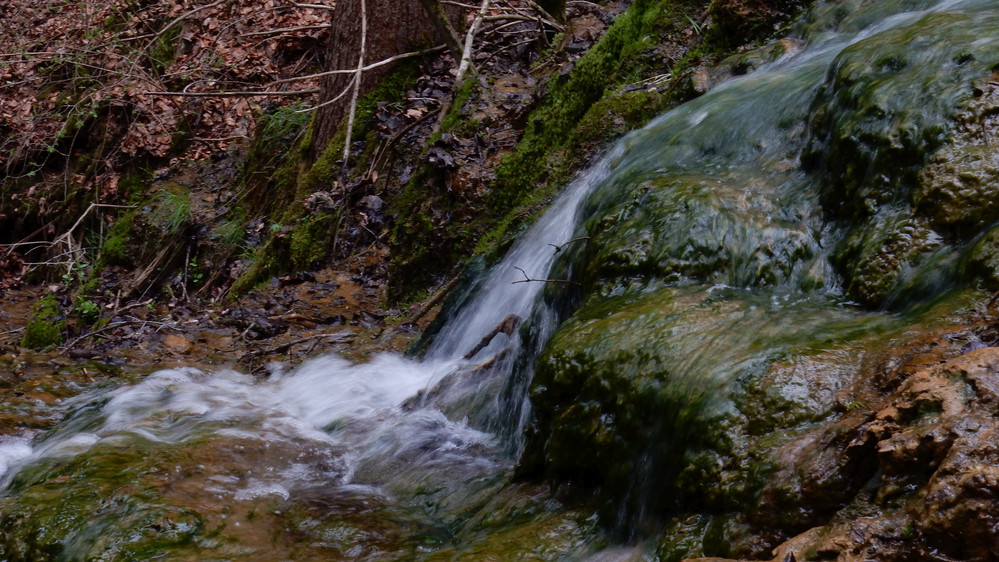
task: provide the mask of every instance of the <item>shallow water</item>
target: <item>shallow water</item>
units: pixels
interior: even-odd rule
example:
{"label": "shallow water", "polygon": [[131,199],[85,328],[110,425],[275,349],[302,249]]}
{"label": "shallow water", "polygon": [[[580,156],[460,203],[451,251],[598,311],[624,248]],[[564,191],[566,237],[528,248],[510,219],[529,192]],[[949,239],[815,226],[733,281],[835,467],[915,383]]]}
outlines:
{"label": "shallow water", "polygon": [[[54,429],[0,438],[0,530],[6,534],[0,553],[11,559],[172,556],[276,559],[317,557],[363,559],[443,556],[538,548],[548,557],[562,555],[607,560],[639,556],[630,546],[590,552],[608,543],[591,512],[569,510],[531,490],[508,486],[531,409],[527,394],[533,372],[533,356],[555,335],[545,363],[548,368],[587,352],[599,369],[609,365],[632,382],[667,369],[697,393],[706,389],[724,399],[703,408],[732,409],[734,387],[781,379],[775,395],[806,421],[827,411],[839,384],[867,345],[949,315],[923,313],[959,284],[934,272],[950,268],[966,248],[935,246],[936,255],[905,270],[908,279],[944,279],[925,290],[905,293],[899,284],[892,312],[859,308],[842,282],[834,255],[851,228],[831,219],[820,173],[799,165],[801,151],[817,151],[811,115],[843,49],[858,49],[920,21],[927,11],[890,16],[891,9],[928,10],[930,2],[884,2],[802,33],[808,46],[718,87],[623,139],[568,188],[542,219],[477,283],[471,301],[442,329],[423,361],[386,354],[360,365],[330,355],[263,380],[229,370],[172,369],[155,372],[132,386],[95,385],[45,410],[62,420]],[[656,505],[633,505],[662,467],[653,462],[636,468],[620,503],[641,516]],[[467,361],[463,356],[511,313],[523,319],[524,330],[499,337]],[[997,17],[990,2],[953,0],[934,5],[935,11]],[[550,278],[581,282],[580,290],[517,280]],[[597,447],[572,453],[589,461],[601,455]],[[523,533],[525,523],[545,527],[544,537]],[[560,253],[552,248],[588,236]]]}

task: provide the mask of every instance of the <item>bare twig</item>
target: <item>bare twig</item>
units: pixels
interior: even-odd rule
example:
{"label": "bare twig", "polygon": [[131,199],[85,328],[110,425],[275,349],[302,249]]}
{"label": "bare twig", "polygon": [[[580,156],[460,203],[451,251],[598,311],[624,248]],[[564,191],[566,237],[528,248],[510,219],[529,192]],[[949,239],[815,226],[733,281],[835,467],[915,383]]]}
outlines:
{"label": "bare twig", "polygon": [[574,242],[584,240],[588,240],[591,238],[588,236],[580,236],[582,237],[577,237],[570,240],[566,242],[561,245],[551,244],[553,243],[548,243],[548,245],[554,247],[556,254],[560,252],[564,247]]}
{"label": "bare twig", "polygon": [[341,183],[346,184],[347,169],[351,143],[353,128],[362,78],[364,70],[364,64],[366,52],[367,30],[367,23],[366,4],[365,0],[361,0],[360,11],[361,9],[361,42],[357,68],[353,86],[353,90],[349,109],[342,165],[341,170]]}
{"label": "bare twig", "polygon": [[162,96],[191,97],[242,97],[265,96],[298,96],[315,94],[319,92],[320,88],[311,88],[311,89],[288,91],[238,91],[216,92],[195,92],[173,91],[156,91],[142,92],[147,95]]}
{"label": "bare twig", "polygon": [[439,3],[443,5],[451,5],[456,6],[467,9],[476,9],[477,6],[469,4],[454,1],[450,0],[439,0]]}
{"label": "bare twig", "polygon": [[569,280],[553,279],[536,279],[529,277],[523,269],[514,265],[514,268],[521,272],[524,275],[525,279],[511,282],[511,284],[525,283],[532,282],[554,283],[558,283],[569,284],[577,286],[582,286],[581,283]]}
{"label": "bare twig", "polygon": [[383,164],[384,158],[390,148],[405,135],[421,123],[440,112],[442,107],[436,109],[428,112],[423,115],[396,133],[384,142],[380,148],[376,152],[375,156],[372,160],[372,164],[368,171],[368,177],[379,168]]}
{"label": "bare twig", "polygon": [[460,282],[460,274],[453,277],[428,301],[414,314],[407,319],[406,323],[414,324],[443,299]]}
{"label": "bare twig", "polygon": [[499,15],[486,16],[482,19],[487,22],[494,21],[515,21],[538,22],[560,31],[564,31],[565,27],[562,25],[552,20],[538,16],[525,16],[510,14],[497,14]]}
{"label": "bare twig", "polygon": [[[126,320],[112,323],[82,335],[69,342],[61,349],[60,354],[64,354],[69,351],[81,342],[96,335],[110,330],[128,325],[139,324],[146,325],[148,321],[137,319],[132,320]],[[166,327],[178,331],[184,331],[180,328],[169,324],[162,323],[158,323],[160,328]]]}
{"label": "bare twig", "polygon": [[479,8],[478,12],[473,20],[465,37],[465,42],[460,63],[458,69],[454,82],[456,86],[460,85],[466,73],[471,66],[473,72],[475,71],[471,63],[471,53],[475,35],[476,35],[481,24],[486,15],[491,0],[483,0]]}
{"label": "bare twig", "polygon": [[488,346],[497,335],[501,333],[511,337],[521,322],[521,317],[516,314],[509,314],[492,330],[481,339],[479,343],[470,350],[463,358],[465,360],[470,360],[483,349]]}
{"label": "bare twig", "polygon": [[332,25],[327,24],[325,25],[320,25],[302,26],[287,28],[281,28],[264,31],[254,32],[242,34],[245,37],[272,35],[286,33],[308,30],[324,29],[328,29],[332,27]]}
{"label": "bare twig", "polygon": [[53,248],[62,244],[66,245],[66,249],[55,257],[69,257],[66,261],[59,262],[50,260],[39,263],[31,263],[26,265],[67,265],[67,273],[71,272],[74,265],[78,262],[80,253],[82,248],[76,246],[74,239],[73,234],[76,229],[90,213],[94,208],[112,208],[125,209],[136,208],[132,205],[115,205],[109,204],[91,203],[68,230],[51,242],[40,242],[36,243],[28,242],[22,242],[6,245],[0,245],[11,248],[23,245],[33,245],[36,247],[42,247]]}
{"label": "bare twig", "polygon": [[[474,38],[486,14],[491,0],[483,0],[475,17],[470,25],[465,37],[464,46],[459,65],[454,80],[454,90],[457,91],[462,85],[466,72],[471,68],[474,74],[475,69],[471,61],[471,56]],[[434,133],[438,132],[442,126],[445,119],[450,111],[454,98],[453,94],[446,99],[442,106],[440,116],[435,128]]]}
{"label": "bare twig", "polygon": [[[440,45],[435,47],[419,51],[415,51],[393,56],[364,66],[362,70],[366,72],[402,59],[409,58],[440,51],[448,48],[444,45]],[[331,75],[344,74],[356,74],[358,69],[341,69],[326,71],[318,73],[293,77],[279,80],[270,83],[271,86],[287,83],[319,78]]]}
{"label": "bare twig", "polygon": [[334,103],[343,97],[352,90],[354,83],[353,78],[342,91],[336,96],[317,105],[299,110],[296,110],[296,113],[303,113],[317,110],[318,109]]}
{"label": "bare twig", "polygon": [[558,19],[548,12],[541,6],[533,0],[527,0],[530,6],[543,16],[547,25],[549,25],[558,31],[561,32],[565,31],[565,26],[559,23]]}
{"label": "bare twig", "polygon": [[253,357],[261,355],[268,355],[287,352],[292,347],[298,344],[320,339],[331,338],[337,338],[333,341],[327,343],[345,343],[352,340],[357,336],[352,332],[346,331],[343,331],[332,334],[321,334],[304,337],[289,341],[270,348],[254,350],[245,353],[243,357]]}
{"label": "bare twig", "polygon": [[336,7],[330,6],[317,4],[313,4],[297,3],[297,2],[292,4],[296,7],[328,10],[332,11]]}
{"label": "bare twig", "polygon": [[203,10],[212,8],[221,5],[229,0],[218,0],[215,2],[202,6],[197,7],[182,14],[163,27],[155,34],[153,36],[147,44],[144,51],[148,52],[151,47],[172,27],[189,17]]}

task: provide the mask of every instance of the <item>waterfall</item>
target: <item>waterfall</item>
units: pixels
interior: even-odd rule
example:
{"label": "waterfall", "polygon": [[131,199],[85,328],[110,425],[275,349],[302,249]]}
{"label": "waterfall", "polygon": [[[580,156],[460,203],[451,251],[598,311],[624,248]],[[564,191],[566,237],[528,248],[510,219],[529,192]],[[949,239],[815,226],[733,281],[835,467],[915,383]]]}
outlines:
{"label": "waterfall", "polygon": [[[142,474],[175,472],[197,481],[221,502],[287,500],[306,494],[335,494],[337,502],[420,505],[419,526],[458,525],[508,482],[528,410],[527,390],[534,357],[516,359],[525,348],[518,331],[498,334],[484,348],[469,356],[483,337],[511,315],[532,328],[532,345],[541,348],[564,318],[547,309],[541,295],[553,270],[570,275],[592,294],[636,308],[655,301],[655,314],[643,314],[629,326],[650,327],[674,355],[662,362],[678,373],[711,373],[713,386],[688,383],[699,392],[719,388],[801,343],[771,325],[775,318],[840,336],[891,324],[895,316],[850,308],[830,259],[830,249],[847,237],[840,227],[827,222],[813,175],[799,168],[796,157],[807,148],[808,111],[837,55],[851,45],[915,21],[934,10],[975,9],[974,1],[949,0],[924,11],[901,13],[843,33],[814,32],[804,50],[787,54],[745,76],[734,78],[618,141],[553,202],[550,208],[476,284],[474,298],[444,325],[422,361],[386,353],[355,365],[337,356],[318,358],[264,381],[230,370],[169,369],[153,373],[134,385],[92,389],[59,405],[52,415],[65,417],[53,432],[0,439],[0,483],[11,497],[48,480],[47,472],[78,463],[92,475],[88,454],[114,472],[114,459],[147,449],[159,465]],[[622,506],[650,490],[662,451],[639,455],[652,460],[629,473]],[[594,305],[574,326],[597,350],[612,335],[589,329],[615,314]],[[635,217],[653,203],[668,211],[652,230]],[[699,306],[718,316],[687,321],[686,312]],[[707,329],[737,332],[719,345]],[[590,236],[601,237],[608,251],[588,245]],[[762,336],[775,340],[772,349],[759,351]],[[573,252],[557,251],[575,239]],[[179,464],[189,456],[195,468]],[[735,358],[720,357],[721,346]],[[199,464],[206,457],[219,464]],[[511,386],[510,376],[524,378]]]}

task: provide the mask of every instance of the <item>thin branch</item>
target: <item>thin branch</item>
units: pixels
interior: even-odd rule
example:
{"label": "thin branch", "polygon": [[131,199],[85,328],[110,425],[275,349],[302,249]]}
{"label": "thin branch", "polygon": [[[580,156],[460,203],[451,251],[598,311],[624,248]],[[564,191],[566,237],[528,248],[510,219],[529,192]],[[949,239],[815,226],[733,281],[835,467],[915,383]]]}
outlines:
{"label": "thin branch", "polygon": [[365,0],[361,0],[361,42],[358,60],[358,65],[354,81],[353,90],[349,109],[341,173],[341,182],[346,185],[346,175],[352,135],[357,105],[364,68],[364,63],[366,52],[367,30],[367,23],[366,4]]}
{"label": "thin branch", "polygon": [[561,32],[565,31],[565,26],[558,22],[558,19],[548,12],[541,6],[533,0],[526,0],[534,9],[548,20],[550,20],[548,23],[558,31]]}
{"label": "thin branch", "polygon": [[551,244],[553,243],[548,243],[548,245],[554,247],[556,254],[560,252],[564,247],[574,242],[584,240],[588,240],[591,238],[588,236],[580,236],[582,237],[577,237],[570,240],[566,242],[561,245]]}
{"label": "thin branch", "polygon": [[332,11],[336,8],[332,6],[321,5],[317,4],[309,4],[299,3],[295,2],[297,3],[293,3],[293,6],[303,8],[308,8],[328,10]]}
{"label": "thin branch", "polygon": [[236,135],[234,136],[214,138],[195,137],[190,140],[200,142],[212,143],[219,142],[225,142],[234,140],[245,139],[250,137],[246,135]]}
{"label": "thin branch", "polygon": [[329,338],[336,338],[336,340],[328,343],[346,343],[356,338],[356,334],[348,331],[343,331],[332,334],[321,334],[304,337],[289,341],[270,348],[264,349],[252,350],[242,355],[245,357],[252,357],[262,355],[269,355],[277,353],[286,353],[292,346],[314,340]]}
{"label": "thin branch", "polygon": [[569,280],[553,279],[536,279],[529,277],[523,269],[514,265],[514,268],[521,272],[524,275],[525,279],[511,282],[511,284],[525,283],[532,282],[554,283],[558,283],[569,284],[577,286],[582,286],[581,283]]}
{"label": "thin branch", "polygon": [[375,156],[372,160],[372,164],[368,171],[369,176],[383,164],[383,157],[387,154],[389,149],[405,135],[421,123],[440,112],[442,107],[436,109],[428,112],[421,116],[386,140],[376,152]]}
{"label": "thin branch", "polygon": [[320,88],[311,88],[311,89],[288,91],[243,91],[209,92],[156,91],[143,92],[144,95],[167,96],[186,97],[242,97],[265,96],[298,96],[315,94],[319,92]]}
{"label": "thin branch", "polygon": [[[471,65],[471,54],[474,38],[482,22],[485,17],[491,0],[483,0],[477,13],[466,35],[464,48],[454,83],[456,86],[460,86],[465,74]],[[474,66],[472,70],[474,73]]]}
{"label": "thin branch", "polygon": [[249,37],[280,34],[307,30],[328,29],[333,26],[329,24],[321,25],[302,26],[286,28],[281,28],[264,31],[245,33],[241,35],[244,37]]}
{"label": "thin branch", "polygon": [[462,52],[461,41],[458,31],[455,28],[442,5],[436,0],[419,0],[425,11],[431,18],[434,26],[446,39],[447,46],[451,52],[452,57],[456,60],[460,57]]}
{"label": "thin branch", "polygon": [[485,16],[482,20],[487,22],[496,21],[515,21],[541,23],[559,31],[564,31],[565,27],[552,20],[538,16],[533,17],[510,14],[500,14],[492,16]]}
{"label": "thin branch", "polygon": [[[461,88],[466,72],[471,68],[472,72],[475,73],[475,69],[471,61],[471,55],[474,39],[485,16],[491,0],[483,0],[475,17],[470,25],[465,37],[464,46],[459,65],[453,82],[455,91]],[[435,127],[434,134],[440,131],[454,101],[453,93],[442,105],[440,116],[438,121]]]}
{"label": "thin branch", "polygon": [[[136,319],[137,320],[129,320],[114,322],[100,328],[79,336],[67,344],[61,349],[60,354],[64,354],[72,349],[80,342],[99,334],[110,330],[128,325],[137,324],[141,324],[145,325],[148,321]],[[183,329],[166,323],[160,323],[159,328],[166,327],[183,333]]]}
{"label": "thin branch", "polygon": [[450,0],[439,0],[439,3],[445,5],[451,5],[456,6],[467,9],[476,9],[477,6],[454,1]]}
{"label": "thin branch", "polygon": [[[414,57],[447,49],[446,45],[439,45],[439,46],[423,50],[406,53],[398,55],[364,66],[362,70],[366,72],[402,59]],[[271,82],[270,86],[324,77],[329,75],[346,74],[357,74],[357,68],[348,70],[344,69],[333,70],[312,74],[292,77]]]}
{"label": "thin branch", "polygon": [[218,0],[210,4],[198,7],[182,14],[173,20],[157,32],[147,44],[144,51],[148,52],[155,42],[161,38],[168,30],[178,23],[200,11],[218,6],[228,1],[229,0]]}
{"label": "thin branch", "polygon": [[294,111],[297,113],[304,113],[316,110],[331,104],[335,103],[352,90],[355,81],[353,78],[342,91],[338,95],[331,99],[314,106]]}

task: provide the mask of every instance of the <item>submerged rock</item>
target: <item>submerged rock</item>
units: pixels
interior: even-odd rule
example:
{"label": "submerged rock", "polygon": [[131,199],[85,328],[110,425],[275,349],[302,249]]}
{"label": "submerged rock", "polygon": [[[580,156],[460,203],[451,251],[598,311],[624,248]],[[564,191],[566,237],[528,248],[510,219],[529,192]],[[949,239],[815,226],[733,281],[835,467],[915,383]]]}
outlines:
{"label": "submerged rock", "polygon": [[[999,59],[999,10],[971,0],[930,13],[913,13],[868,31],[819,68],[806,65],[794,76],[776,70],[718,86],[624,142],[628,157],[589,197],[585,246],[573,250],[554,271],[579,280],[578,308],[553,336],[540,358],[530,396],[536,413],[523,471],[542,474],[556,485],[585,488],[607,522],[626,537],[657,535],[656,558],[669,561],[691,556],[912,559],[938,552],[954,559],[995,559],[994,486],[998,484],[990,440],[995,426],[993,378],[999,379],[999,353],[971,335],[934,334],[932,326],[950,325],[955,310],[967,305],[959,291],[979,279],[999,284],[999,210],[992,195],[999,181],[988,144],[997,109],[989,77]],[[930,2],[880,3],[855,16],[828,19],[830,6],[822,4],[809,37],[820,38],[826,27],[861,30],[879,11],[930,8]],[[960,542],[961,528],[974,526],[970,544]]]}
{"label": "submerged rock", "polygon": [[999,215],[995,202],[996,164],[988,146],[995,123],[995,87],[986,78],[999,60],[994,54],[999,43],[999,16],[993,13],[967,14],[949,11],[927,14],[912,23],[865,39],[842,50],[815,102],[811,121],[812,137],[801,159],[807,169],[821,174],[824,210],[845,232],[833,258],[839,272],[845,277],[848,295],[867,306],[896,305],[907,298],[941,290],[939,276],[931,272],[954,267],[954,261]]}

